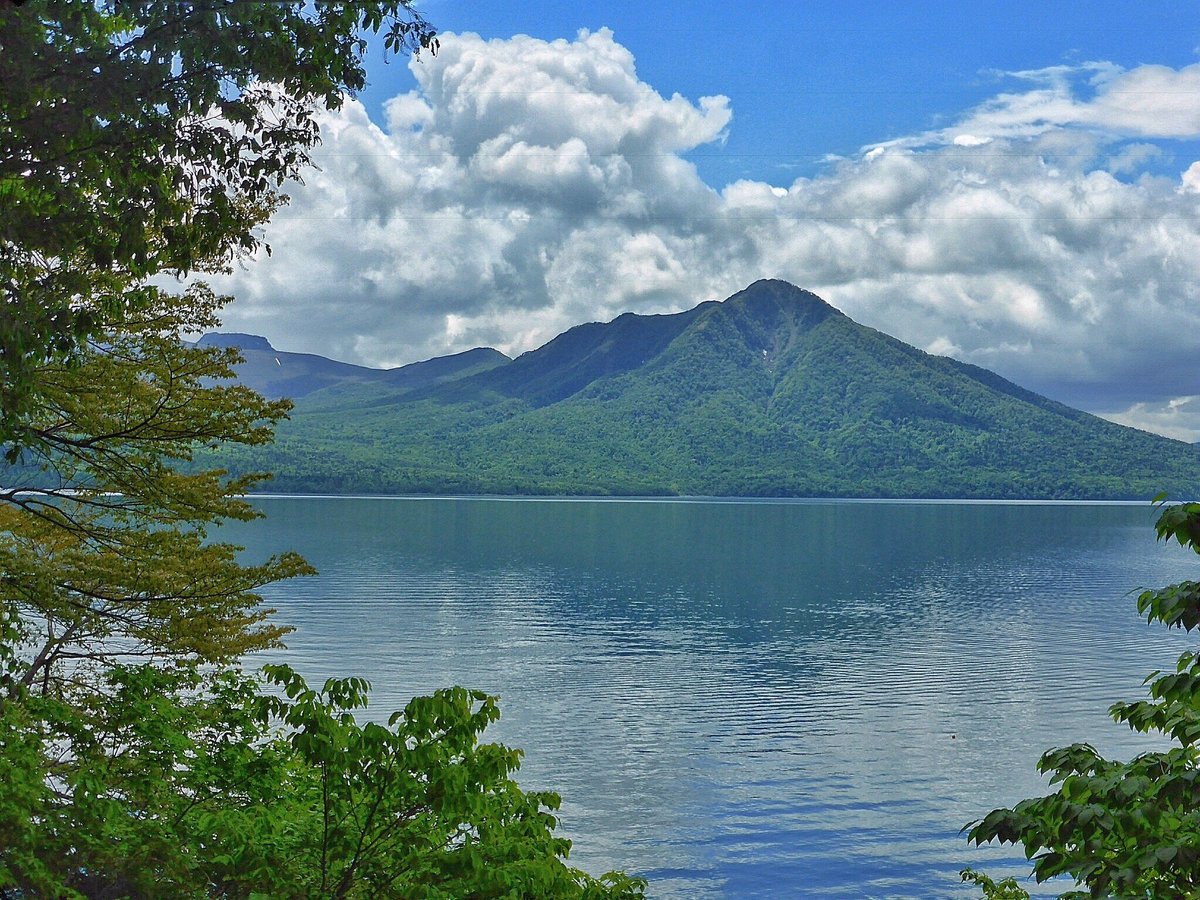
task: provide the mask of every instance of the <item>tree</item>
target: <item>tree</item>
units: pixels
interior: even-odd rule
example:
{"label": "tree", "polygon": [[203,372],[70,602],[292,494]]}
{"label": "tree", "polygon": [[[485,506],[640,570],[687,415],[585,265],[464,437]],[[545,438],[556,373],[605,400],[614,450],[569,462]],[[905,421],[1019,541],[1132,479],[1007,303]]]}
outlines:
{"label": "tree", "polygon": [[[195,665],[172,669],[143,665],[110,669],[106,704],[92,711],[35,694],[0,710],[0,749],[8,767],[7,789],[0,793],[0,897],[326,897],[330,898],[641,897],[643,882],[614,873],[596,879],[565,864],[570,842],[554,836],[557,794],[523,791],[511,777],[519,764],[520,751],[478,741],[479,734],[500,715],[494,697],[456,687],[413,699],[384,726],[356,723],[351,711],[366,705],[367,685],[360,679],[331,680],[317,692],[284,665],[267,668],[268,684],[280,693],[263,693],[261,682],[230,668],[202,677]],[[56,757],[43,753],[48,743],[60,748]]]}
{"label": "tree", "polygon": [[[1076,897],[1193,897],[1200,889],[1200,652],[1183,653],[1173,673],[1153,672],[1146,679],[1150,699],[1113,705],[1112,718],[1139,732],[1163,734],[1174,742],[1166,751],[1144,753],[1127,762],[1104,759],[1086,742],[1046,752],[1037,766],[1058,788],[1054,794],[1022,801],[1010,809],[997,809],[970,826],[969,839],[977,843],[994,840],[1021,845],[1032,862],[1036,881],[1067,875],[1085,890],[1062,895]],[[1200,583],[1189,581],[1140,594],[1136,605],[1149,621],[1193,631],[1200,623]],[[1200,553],[1200,503],[1165,506],[1155,527],[1160,540],[1171,540]],[[968,869],[963,877],[984,888],[985,897],[1028,897],[1010,878],[998,884]]]}
{"label": "tree", "polygon": [[310,4],[233,0],[0,0],[0,450],[0,646],[0,897],[124,897],[631,896],[641,883],[615,874],[596,880],[564,864],[569,842],[553,836],[556,795],[521,791],[511,778],[520,754],[477,739],[498,713],[495,698],[454,687],[414,701],[385,728],[353,720],[367,696],[362,680],[331,681],[315,692],[286,667],[268,670],[265,684],[236,668],[241,654],[278,645],[287,628],[271,623],[255,592],[262,584],[311,570],[293,553],[246,566],[233,546],[210,539],[222,521],[256,515],[239,496],[262,477],[199,469],[192,454],[205,445],[262,443],[288,408],[228,382],[237,351],[189,346],[180,336],[214,327],[221,302],[203,283],[173,295],[151,277],[215,271],[261,246],[254,230],[278,204],[285,179],[298,177],[318,136],[313,113],[363,85],[363,32],[382,31],[391,52],[436,48],[433,32],[406,0],[350,0]]}
{"label": "tree", "polygon": [[0,313],[0,446],[7,462],[0,499],[0,607],[21,624],[25,669],[8,674],[23,685],[69,680],[80,661],[126,656],[182,656],[217,662],[276,643],[285,629],[268,624],[253,592],[261,584],[308,570],[290,555],[251,568],[238,565],[232,546],[206,543],[207,530],[226,518],[250,518],[252,509],[236,498],[259,476],[227,480],[217,471],[184,474],[176,467],[204,444],[264,442],[288,406],[267,403],[242,388],[213,386],[228,375],[236,354],[186,348],[178,335],[214,326],[219,301],[201,284],[177,298],[149,282],[152,276],[218,271],[261,245],[255,230],[278,205],[283,181],[298,177],[317,138],[315,107],[335,107],[364,84],[364,33],[383,31],[390,52],[436,49],[435,33],[406,0],[351,0],[310,5],[239,0],[34,0],[0,4]]}
{"label": "tree", "polygon": [[148,277],[211,269],[260,246],[254,228],[285,179],[298,177],[319,134],[313,116],[317,104],[335,108],[365,84],[363,33],[382,31],[388,51],[437,50],[434,31],[406,0],[342,0],[312,4],[250,0],[33,0],[0,4],[0,311],[0,444],[22,442],[25,416],[34,406],[34,369],[47,362],[67,360],[125,311],[154,305]]}
{"label": "tree", "polygon": [[79,690],[83,669],[136,658],[226,662],[246,652],[277,645],[287,629],[267,622],[270,611],[258,607],[257,587],[311,570],[299,557],[289,553],[255,565],[240,564],[235,546],[209,540],[209,531],[225,519],[250,519],[257,514],[240,496],[262,476],[227,479],[220,470],[181,471],[198,445],[263,443],[271,437],[271,426],[288,410],[287,402],[268,402],[245,387],[217,382],[230,377],[236,351],[186,346],[179,333],[213,327],[221,300],[201,285],[180,296],[149,289],[138,313],[129,313],[71,363],[45,362],[28,370],[36,386],[35,403],[26,415],[26,441],[5,474],[0,492],[0,607],[20,628],[18,652],[8,672],[9,683],[60,694],[73,684]]}
{"label": "tree", "polygon": [[187,349],[178,333],[214,326],[218,300],[201,284],[176,299],[149,282],[150,276],[217,271],[261,245],[255,230],[282,199],[277,191],[287,178],[298,178],[319,135],[313,117],[318,104],[333,108],[365,83],[363,33],[383,31],[390,52],[436,49],[435,33],[406,0],[301,4],[230,0],[32,0],[0,4],[0,304],[0,445],[7,463],[0,498],[0,606],[22,624],[27,668],[9,676],[47,689],[61,663],[122,655],[188,655],[213,662],[276,643],[285,630],[269,624],[252,591],[263,583],[307,571],[301,560],[289,555],[252,568],[237,565],[232,546],[205,543],[206,529],[226,518],[249,518],[252,509],[235,498],[258,478],[224,480],[218,471],[185,475],[174,467],[203,444],[264,442],[287,405],[269,404],[239,388],[213,388],[213,380],[228,376],[236,354]]}

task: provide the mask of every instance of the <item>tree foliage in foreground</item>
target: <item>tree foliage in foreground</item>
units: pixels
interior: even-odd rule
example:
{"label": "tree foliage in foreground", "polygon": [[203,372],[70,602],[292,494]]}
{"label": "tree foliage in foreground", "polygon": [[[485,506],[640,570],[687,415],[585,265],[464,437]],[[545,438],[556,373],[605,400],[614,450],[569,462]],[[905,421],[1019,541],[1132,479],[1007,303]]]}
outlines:
{"label": "tree foliage in foreground", "polygon": [[211,270],[257,248],[260,212],[287,178],[299,177],[319,136],[313,113],[320,104],[334,109],[365,84],[363,33],[382,32],[386,48],[397,53],[437,47],[433,29],[413,10],[411,0],[302,3],[243,0],[31,0],[0,5],[0,313],[0,442],[21,438],[21,417],[33,401],[33,367],[69,356],[126,309],[138,310],[154,292],[144,284],[149,276]]}
{"label": "tree foliage in foreground", "polygon": [[477,739],[499,715],[496,698],[455,687],[413,699],[385,725],[357,723],[352,712],[365,706],[367,686],[361,679],[330,680],[317,692],[286,666],[266,667],[265,684],[231,669],[201,674],[196,666],[169,668],[144,665],[110,669],[103,701],[88,708],[32,692],[0,705],[0,755],[7,767],[5,790],[0,791],[0,897],[316,897],[329,898],[640,897],[644,883],[613,872],[596,879],[566,864],[570,842],[554,835],[558,795],[523,791],[512,778],[521,752]]}
{"label": "tree foliage in foreground", "polygon": [[[1081,890],[1067,892],[1063,897],[1193,897],[1200,893],[1200,651],[1182,654],[1173,672],[1154,672],[1145,679],[1150,699],[1113,705],[1112,718],[1138,732],[1160,734],[1172,739],[1168,750],[1142,754],[1127,762],[1108,760],[1084,742],[1044,753],[1037,767],[1058,787],[1054,794],[1022,801],[1011,808],[995,810],[969,828],[969,839],[979,844],[992,840],[1021,845],[1032,862],[1032,874],[1038,882],[1061,876],[1072,878]],[[1191,631],[1200,625],[1200,582],[1189,581],[1159,589],[1144,591],[1137,600],[1138,610],[1150,621]],[[1200,553],[1200,503],[1185,503],[1164,507],[1156,526],[1159,539],[1173,540]],[[982,874],[967,870],[962,877],[983,888],[985,896],[997,900],[1029,896],[1012,878],[996,884]]]}
{"label": "tree foliage in foreground", "polygon": [[242,386],[217,383],[227,377],[236,352],[187,346],[178,334],[211,326],[221,301],[201,286],[180,297],[152,290],[144,307],[110,328],[73,363],[47,362],[32,368],[37,401],[27,416],[26,444],[0,479],[0,608],[19,629],[10,683],[64,696],[92,685],[93,669],[132,659],[227,661],[249,651],[275,646],[286,629],[270,622],[255,590],[267,583],[311,570],[296,554],[287,554],[256,564],[242,564],[235,546],[212,539],[210,532],[226,519],[250,519],[258,514],[239,497],[262,476],[229,479],[219,470],[178,471],[199,445],[260,443],[270,438],[272,425],[286,412],[289,404],[267,401]]}

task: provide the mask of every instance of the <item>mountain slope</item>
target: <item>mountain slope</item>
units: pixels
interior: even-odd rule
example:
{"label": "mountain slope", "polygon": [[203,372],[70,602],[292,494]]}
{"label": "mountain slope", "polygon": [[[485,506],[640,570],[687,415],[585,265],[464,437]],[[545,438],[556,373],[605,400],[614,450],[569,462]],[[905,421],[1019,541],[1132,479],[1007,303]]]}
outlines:
{"label": "mountain slope", "polygon": [[510,362],[507,356],[491,348],[478,348],[450,356],[436,358],[391,369],[374,369],[332,360],[318,355],[278,351],[263,337],[238,333],[209,333],[199,339],[198,346],[237,347],[245,360],[235,370],[239,381],[271,399],[286,397],[294,400],[337,385],[376,385],[395,390],[413,390],[474,374]]}
{"label": "mountain slope", "polygon": [[581,326],[506,364],[444,383],[399,389],[345,385],[303,398],[266,457],[224,460],[236,468],[255,466],[277,471],[277,488],[295,490],[535,493],[1147,498],[1160,490],[1194,496],[1200,483],[1200,451],[1188,445],[1113,424],[1031,393],[986,370],[929,354],[854,322],[810,293],[780,281],[760,281],[722,303],[707,303],[675,316],[623,316],[610,323]]}
{"label": "mountain slope", "polygon": [[672,315],[642,316],[627,312],[608,323],[589,323],[571,328],[535,351],[521,355],[503,368],[463,380],[451,388],[426,390],[422,396],[433,397],[444,403],[477,400],[495,396],[520,399],[535,407],[550,405],[573,395],[597,380],[639,368],[655,357],[684,331],[709,304],[702,304],[692,310]]}

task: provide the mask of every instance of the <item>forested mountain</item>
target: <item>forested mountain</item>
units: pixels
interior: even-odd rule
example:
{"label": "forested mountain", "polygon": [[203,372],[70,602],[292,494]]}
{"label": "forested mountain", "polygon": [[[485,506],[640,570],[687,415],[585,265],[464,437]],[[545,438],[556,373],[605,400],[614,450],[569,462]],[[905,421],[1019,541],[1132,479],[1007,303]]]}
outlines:
{"label": "forested mountain", "polygon": [[341,378],[336,385],[301,396],[273,446],[221,458],[231,468],[275,471],[273,489],[286,491],[851,496],[1148,498],[1161,490],[1192,497],[1200,486],[1200,449],[1111,423],[1031,393],[987,370],[931,355],[853,321],[813,294],[781,281],[759,281],[721,303],[708,302],[673,316],[622,315],[610,323],[582,325],[511,361],[481,350],[399,369],[441,373],[437,378]]}

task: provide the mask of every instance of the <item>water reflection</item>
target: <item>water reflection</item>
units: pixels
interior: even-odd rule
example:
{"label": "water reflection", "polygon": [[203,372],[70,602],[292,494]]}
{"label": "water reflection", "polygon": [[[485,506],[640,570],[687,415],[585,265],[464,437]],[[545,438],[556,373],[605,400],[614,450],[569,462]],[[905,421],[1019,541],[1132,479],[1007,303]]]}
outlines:
{"label": "water reflection", "polygon": [[1145,748],[1106,719],[1105,709],[1115,699],[1138,696],[1144,673],[1174,660],[1182,642],[1139,621],[1128,591],[1191,576],[1191,559],[1154,544],[1147,506],[1088,506],[879,503],[584,502],[467,500],[261,499],[267,522],[230,529],[253,557],[286,548],[299,550],[322,571],[321,577],[271,587],[267,599],[296,630],[288,656],[309,677],[362,673],[375,683],[373,712],[381,717],[415,693],[458,682],[502,694],[504,716],[493,737],[527,749],[522,782],[563,792],[565,831],[577,841],[572,860],[595,872],[617,865],[646,873],[659,896],[956,896],[958,868],[966,864],[1024,871],[1008,850],[968,850],[956,829],[993,807],[1042,790],[1032,764],[1046,747],[1086,738],[1108,753]]}

